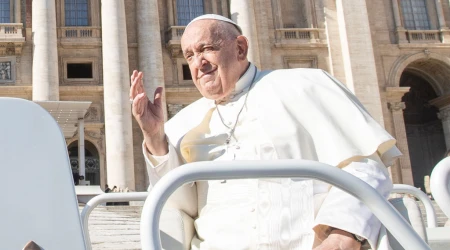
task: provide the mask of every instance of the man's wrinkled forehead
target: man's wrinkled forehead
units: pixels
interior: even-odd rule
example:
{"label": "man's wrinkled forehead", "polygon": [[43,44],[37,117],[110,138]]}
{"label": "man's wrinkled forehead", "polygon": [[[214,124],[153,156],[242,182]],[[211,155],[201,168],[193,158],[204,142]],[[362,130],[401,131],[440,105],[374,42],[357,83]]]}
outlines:
{"label": "man's wrinkled forehead", "polygon": [[213,39],[211,27],[213,21],[209,20],[205,20],[203,21],[199,21],[185,29],[185,30],[181,38],[181,45],[182,49],[185,48],[193,46],[200,42],[203,43],[208,43]]}
{"label": "man's wrinkled forehead", "polygon": [[242,36],[242,30],[240,26],[236,23],[230,19],[220,15],[212,14],[207,14],[194,18],[191,22],[190,21],[186,27],[186,29],[192,24],[200,20],[215,20],[229,23],[233,25],[239,32]]}
{"label": "man's wrinkled forehead", "polygon": [[200,45],[205,44],[211,44],[215,43],[220,40],[220,36],[217,27],[218,29],[217,23],[218,21],[210,19],[205,19],[203,20],[198,20],[186,28],[181,38],[181,47],[184,53],[187,50],[191,50]]}

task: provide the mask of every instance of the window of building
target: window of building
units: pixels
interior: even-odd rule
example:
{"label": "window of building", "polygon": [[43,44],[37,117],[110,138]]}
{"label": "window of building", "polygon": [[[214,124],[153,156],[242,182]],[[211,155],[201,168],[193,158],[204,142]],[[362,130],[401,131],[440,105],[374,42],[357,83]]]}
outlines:
{"label": "window of building", "polygon": [[188,65],[184,64],[183,63],[182,68],[183,80],[192,80],[192,76]]}
{"label": "window of building", "polygon": [[295,0],[279,0],[280,8],[281,10],[282,28],[306,28],[309,26],[307,18],[309,7],[305,3],[305,1]]}
{"label": "window of building", "polygon": [[411,30],[430,30],[430,24],[425,0],[401,0],[401,5],[403,17],[404,25],[405,28]]}
{"label": "window of building", "polygon": [[89,24],[88,11],[88,0],[65,0],[65,26],[88,26]]}
{"label": "window of building", "polygon": [[10,23],[11,11],[11,7],[10,0],[0,0],[0,23]]}
{"label": "window of building", "polygon": [[82,57],[78,58],[70,57],[63,57],[62,60],[61,74],[63,77],[61,84],[64,85],[73,85],[71,84],[80,85],[100,85],[101,83],[99,73],[99,67],[98,58],[94,57]]}
{"label": "window of building", "polygon": [[176,63],[176,69],[177,73],[176,77],[175,84],[186,85],[192,85],[193,83],[192,76],[188,64],[186,64],[186,60],[184,58],[178,57],[179,58],[174,58],[174,59]]}
{"label": "window of building", "polygon": [[93,76],[92,63],[67,63],[67,77],[68,79],[72,79],[74,78],[78,79],[89,78],[87,79],[93,78]]}
{"label": "window of building", "polygon": [[177,16],[177,25],[181,26],[185,26],[194,18],[204,14],[204,5],[203,0],[177,0],[176,2]]}
{"label": "window of building", "polygon": [[299,57],[285,56],[287,57],[283,57],[284,63],[284,68],[288,69],[295,68],[318,68],[317,59],[316,57]]}

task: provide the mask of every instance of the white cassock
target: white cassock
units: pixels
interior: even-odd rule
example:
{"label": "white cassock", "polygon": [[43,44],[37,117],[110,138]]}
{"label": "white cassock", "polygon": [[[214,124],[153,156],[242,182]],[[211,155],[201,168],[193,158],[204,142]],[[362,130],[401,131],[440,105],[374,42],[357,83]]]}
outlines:
{"label": "white cassock", "polygon": [[[191,104],[166,123],[165,130],[169,143],[169,153],[164,156],[151,156],[143,145],[150,181],[150,188],[167,172],[185,163],[199,161],[291,159],[302,159],[313,160],[339,167],[365,181],[387,198],[392,187],[385,164],[401,154],[395,146],[395,140],[369,115],[356,98],[340,83],[324,71],[315,69],[294,69],[259,72],[251,63],[249,68],[239,81],[229,100],[216,106],[213,100],[203,98]],[[310,249],[319,242],[316,236],[331,226],[362,236],[368,240],[372,248],[377,248],[380,223],[364,205],[349,194],[318,181],[294,179],[200,181],[192,185],[183,187],[182,196],[186,200],[179,206],[195,220],[197,235],[192,242],[192,249],[210,250],[285,249]],[[225,143],[237,119],[237,124],[229,144]]]}

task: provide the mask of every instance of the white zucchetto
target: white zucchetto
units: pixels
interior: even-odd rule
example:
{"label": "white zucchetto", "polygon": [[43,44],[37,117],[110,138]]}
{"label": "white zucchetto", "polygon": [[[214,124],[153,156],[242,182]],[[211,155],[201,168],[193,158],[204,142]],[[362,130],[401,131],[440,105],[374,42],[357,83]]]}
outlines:
{"label": "white zucchetto", "polygon": [[216,20],[227,22],[233,24],[238,30],[242,35],[242,30],[240,26],[235,22],[230,19],[220,15],[214,14],[204,14],[206,15],[202,15],[195,18],[191,21],[190,21],[186,27],[186,29],[190,25],[196,21],[201,20],[207,19]]}

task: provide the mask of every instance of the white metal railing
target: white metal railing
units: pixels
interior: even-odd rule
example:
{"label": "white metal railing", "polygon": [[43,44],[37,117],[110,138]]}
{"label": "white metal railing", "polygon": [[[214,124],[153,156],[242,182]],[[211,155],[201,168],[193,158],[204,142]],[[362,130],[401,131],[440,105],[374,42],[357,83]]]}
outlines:
{"label": "white metal railing", "polygon": [[82,26],[84,27],[63,27],[59,28],[59,37],[66,38],[100,38],[101,36],[101,29],[102,28],[98,27]]}
{"label": "white metal railing", "polygon": [[171,40],[181,40],[181,38],[183,34],[186,27],[187,26],[170,26],[167,32],[168,34],[168,39]]}
{"label": "white metal railing", "polygon": [[391,193],[400,193],[409,194],[420,200],[423,204],[425,209],[427,220],[427,227],[429,228],[433,228],[437,227],[437,219],[435,210],[430,199],[424,192],[417,188],[413,186],[402,184],[394,184]]}
{"label": "white metal railing", "polygon": [[221,162],[202,162],[190,163],[171,171],[160,180],[153,188],[145,202],[142,212],[141,221],[141,242],[143,250],[161,250],[161,241],[159,233],[159,222],[162,209],[169,196],[179,187],[186,183],[201,180],[213,180],[259,178],[283,178],[302,177],[324,181],[349,193],[362,201],[391,233],[405,249],[413,250],[431,249],[387,200],[368,184],[356,177],[335,167],[314,161],[298,160],[278,160],[276,161],[247,161]]}
{"label": "white metal railing", "polygon": [[23,28],[23,24],[21,23],[0,23],[0,39],[17,38],[23,38],[22,30]]}
{"label": "white metal railing", "polygon": [[440,36],[440,31],[436,30],[407,30],[407,38],[410,43],[414,43],[439,42],[441,41]]}
{"label": "white metal railing", "polygon": [[107,202],[113,202],[136,201],[145,201],[148,195],[148,192],[132,192],[130,193],[107,193],[96,196],[87,202],[81,213],[81,220],[83,228],[84,238],[85,236],[86,248],[88,250],[92,249],[88,227],[89,225],[89,217],[94,208],[96,208],[99,204]]}
{"label": "white metal railing", "polygon": [[276,29],[276,37],[278,42],[286,41],[290,41],[292,40],[297,41],[297,42],[302,40],[305,41],[315,43],[320,41],[320,30],[316,28],[278,28],[280,29]]}

